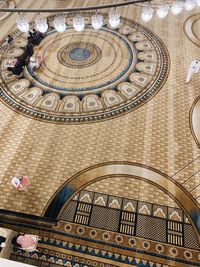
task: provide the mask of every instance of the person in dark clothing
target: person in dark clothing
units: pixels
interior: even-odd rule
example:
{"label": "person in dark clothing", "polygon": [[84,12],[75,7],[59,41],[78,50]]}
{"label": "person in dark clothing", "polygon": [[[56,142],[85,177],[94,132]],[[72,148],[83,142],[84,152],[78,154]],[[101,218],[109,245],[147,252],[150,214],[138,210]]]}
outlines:
{"label": "person in dark clothing", "polygon": [[33,47],[35,46],[31,43],[30,43],[25,47],[24,52],[22,56],[22,60],[24,63],[24,65],[28,65],[30,60],[30,58],[33,54],[34,52]]}
{"label": "person in dark clothing", "polygon": [[37,32],[36,37],[35,35],[34,41],[36,45],[39,45],[42,40],[45,36],[45,35],[40,32]]}
{"label": "person in dark clothing", "polygon": [[26,46],[22,55],[24,55],[24,57],[29,57],[27,56],[31,57],[33,54],[34,53],[33,48],[33,44],[30,44]]}
{"label": "person in dark clothing", "polygon": [[34,52],[33,47],[34,49],[34,46],[32,42],[29,42],[27,46],[28,51],[30,58],[32,56]]}
{"label": "person in dark clothing", "polygon": [[35,38],[35,37],[37,33],[37,32],[33,27],[33,30],[31,31],[29,31],[29,38],[31,39]]}
{"label": "person in dark clothing", "polygon": [[32,56],[34,52],[33,47],[34,47],[33,43],[28,43],[28,44],[24,49],[24,50],[23,54],[18,57],[18,61],[22,61],[24,66],[28,64],[29,62],[30,57]]}
{"label": "person in dark clothing", "polygon": [[35,37],[33,38],[29,36],[28,39],[28,44],[31,43],[34,45],[35,45]]}
{"label": "person in dark clothing", "polygon": [[13,41],[13,37],[10,35],[8,35],[6,39],[7,44],[11,45]]}
{"label": "person in dark clothing", "polygon": [[33,34],[28,36],[28,43],[32,43],[34,45],[39,45],[41,41],[45,36],[43,33],[35,31],[37,32]]}
{"label": "person in dark clothing", "polygon": [[28,48],[26,46],[22,55],[21,55],[17,58],[19,62],[20,61],[25,62],[28,57],[30,57]]}
{"label": "person in dark clothing", "polygon": [[20,75],[22,72],[24,68],[25,64],[25,62],[21,60],[18,60],[14,67],[8,67],[7,70],[10,71],[15,75]]}

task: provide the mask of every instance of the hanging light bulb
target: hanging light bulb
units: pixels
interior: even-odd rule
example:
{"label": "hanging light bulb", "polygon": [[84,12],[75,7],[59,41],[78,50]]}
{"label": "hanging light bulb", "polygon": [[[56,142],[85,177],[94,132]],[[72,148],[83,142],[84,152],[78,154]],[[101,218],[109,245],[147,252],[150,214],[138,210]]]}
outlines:
{"label": "hanging light bulb", "polygon": [[186,0],[185,4],[185,8],[188,12],[189,11],[195,8],[196,4],[196,0]]}
{"label": "hanging light bulb", "polygon": [[142,19],[146,22],[150,21],[152,19],[154,10],[151,6],[147,6],[149,7],[145,7],[143,10],[142,15]]}
{"label": "hanging light bulb", "polygon": [[120,23],[120,15],[115,9],[114,11],[109,13],[109,23],[111,27],[115,29],[119,27]]}
{"label": "hanging light bulb", "polygon": [[174,15],[179,15],[177,14],[181,13],[183,6],[183,2],[178,0],[174,1],[176,2],[173,2],[171,9],[171,10]]}
{"label": "hanging light bulb", "polygon": [[78,16],[73,17],[73,26],[76,31],[82,31],[84,28],[85,24],[84,17],[80,15],[76,15]]}
{"label": "hanging light bulb", "polygon": [[22,32],[28,32],[29,28],[29,24],[27,19],[28,18],[24,17],[21,16],[17,18],[16,21],[18,29]]}
{"label": "hanging light bulb", "polygon": [[92,19],[92,24],[93,28],[97,30],[101,28],[103,25],[103,16],[95,14],[95,15],[92,16],[91,21]]}
{"label": "hanging light bulb", "polygon": [[48,28],[47,19],[41,16],[38,16],[35,20],[36,28],[39,32],[44,33],[48,30]]}
{"label": "hanging light bulb", "polygon": [[66,30],[66,19],[63,17],[56,17],[53,22],[54,24],[55,29],[59,32],[62,33]]}
{"label": "hanging light bulb", "polygon": [[157,14],[159,18],[163,18],[167,16],[168,14],[169,9],[169,5],[168,4],[164,4],[162,5],[161,5],[158,7]]}

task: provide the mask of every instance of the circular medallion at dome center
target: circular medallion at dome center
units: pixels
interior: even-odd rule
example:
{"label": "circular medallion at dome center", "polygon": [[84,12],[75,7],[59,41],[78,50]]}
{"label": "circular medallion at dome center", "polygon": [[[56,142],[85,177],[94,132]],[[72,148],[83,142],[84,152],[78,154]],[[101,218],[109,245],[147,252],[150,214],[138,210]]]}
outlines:
{"label": "circular medallion at dome center", "polygon": [[27,68],[27,75],[34,79],[34,83],[40,87],[42,87],[50,92],[56,92],[63,95],[67,95],[72,93],[77,95],[91,93],[100,93],[104,90],[117,85],[121,81],[125,80],[134,68],[136,60],[135,50],[131,43],[127,38],[116,31],[111,30],[107,28],[103,28],[99,31],[96,31],[90,27],[87,27],[84,31],[85,32],[75,33],[73,29],[69,29],[59,37],[56,32],[51,32],[45,38],[38,51],[35,49],[36,55],[42,52],[42,55],[45,60],[43,66],[42,71],[33,71],[29,68]]}
{"label": "circular medallion at dome center", "polygon": [[57,58],[59,62],[60,63],[65,66],[69,68],[86,68],[96,63],[101,59],[102,53],[100,48],[96,45],[88,42],[83,42],[82,41],[78,42],[70,43],[61,48],[58,52]]}
{"label": "circular medallion at dome center", "polygon": [[84,48],[74,48],[74,50],[73,48],[71,52],[70,50],[69,56],[71,59],[76,61],[85,60],[90,56],[90,53],[88,49]]}
{"label": "circular medallion at dome center", "polygon": [[[169,70],[169,59],[167,49],[160,39],[150,30],[128,19],[121,18],[121,24],[119,29],[110,29],[108,24],[106,24],[108,17],[104,17],[104,27],[100,30],[94,30],[91,26],[91,17],[93,13],[84,13],[86,26],[83,32],[76,32],[73,28],[73,17],[67,17],[67,24],[69,25],[64,33],[59,34],[51,28],[39,46],[34,46],[34,52],[33,56],[41,58],[44,61],[39,69],[33,70],[27,65],[23,72],[23,76],[20,80],[19,78],[6,69],[12,59],[21,55],[25,51],[21,48],[27,46],[27,37],[22,35],[19,31],[13,32],[14,42],[14,46],[1,48],[0,55],[1,62],[0,85],[0,99],[7,105],[21,113],[39,120],[60,123],[80,123],[105,120],[132,111],[145,103],[158,92],[166,80]],[[53,20],[53,17],[48,18]]]}

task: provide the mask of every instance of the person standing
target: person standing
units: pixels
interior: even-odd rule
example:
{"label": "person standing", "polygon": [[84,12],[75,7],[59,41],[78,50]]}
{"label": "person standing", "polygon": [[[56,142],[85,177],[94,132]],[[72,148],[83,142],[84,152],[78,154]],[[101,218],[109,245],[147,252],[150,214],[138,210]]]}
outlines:
{"label": "person standing", "polygon": [[191,80],[193,75],[198,73],[200,69],[200,60],[196,59],[197,60],[193,60],[190,65],[188,71],[186,79],[186,83],[187,83]]}

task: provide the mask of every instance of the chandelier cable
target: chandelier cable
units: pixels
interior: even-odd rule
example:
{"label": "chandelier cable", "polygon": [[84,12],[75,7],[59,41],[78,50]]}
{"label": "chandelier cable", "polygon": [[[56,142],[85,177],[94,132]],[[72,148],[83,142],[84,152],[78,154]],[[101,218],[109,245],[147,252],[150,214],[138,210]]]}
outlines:
{"label": "chandelier cable", "polygon": [[75,12],[92,10],[101,9],[112,8],[112,7],[116,8],[117,7],[126,6],[139,3],[151,2],[153,0],[133,0],[135,1],[119,2],[121,3],[110,4],[100,5],[84,7],[68,8],[54,8],[56,9],[50,8],[39,9],[21,8],[0,8],[0,12],[9,12],[14,13],[18,12],[33,13],[41,12],[45,13],[49,13],[68,12]]}

